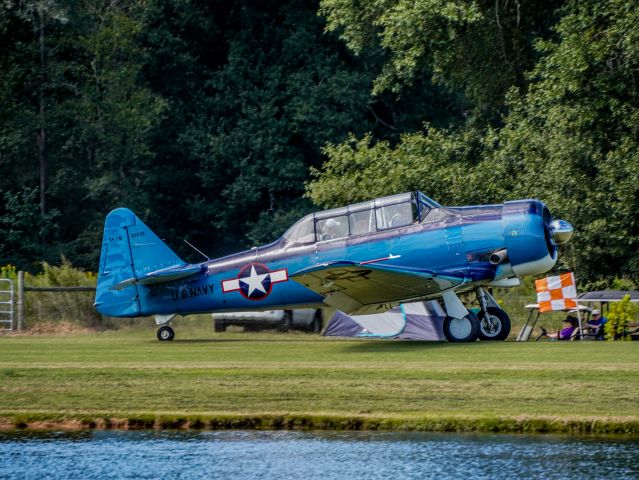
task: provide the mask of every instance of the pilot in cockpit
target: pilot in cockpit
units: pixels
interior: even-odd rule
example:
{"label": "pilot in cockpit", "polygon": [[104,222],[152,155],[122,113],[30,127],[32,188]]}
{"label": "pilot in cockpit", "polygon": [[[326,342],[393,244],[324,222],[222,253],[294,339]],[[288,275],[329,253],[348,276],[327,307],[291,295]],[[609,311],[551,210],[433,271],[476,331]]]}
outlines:
{"label": "pilot in cockpit", "polygon": [[329,218],[323,223],[322,228],[321,240],[331,240],[339,237],[337,232],[340,225],[340,222],[332,218]]}
{"label": "pilot in cockpit", "polygon": [[387,218],[389,219],[388,226],[390,228],[394,227],[403,226],[411,224],[413,220],[412,216],[411,203],[403,203],[401,204],[385,207],[386,211]]}

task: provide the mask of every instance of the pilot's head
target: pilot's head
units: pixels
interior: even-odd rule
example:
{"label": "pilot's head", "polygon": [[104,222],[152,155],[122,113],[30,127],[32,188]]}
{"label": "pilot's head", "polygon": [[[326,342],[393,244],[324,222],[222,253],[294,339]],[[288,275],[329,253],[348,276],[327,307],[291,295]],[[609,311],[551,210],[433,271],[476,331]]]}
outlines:
{"label": "pilot's head", "polygon": [[340,224],[340,222],[332,218],[330,218],[325,222],[324,227],[325,231],[331,233],[335,233]]}

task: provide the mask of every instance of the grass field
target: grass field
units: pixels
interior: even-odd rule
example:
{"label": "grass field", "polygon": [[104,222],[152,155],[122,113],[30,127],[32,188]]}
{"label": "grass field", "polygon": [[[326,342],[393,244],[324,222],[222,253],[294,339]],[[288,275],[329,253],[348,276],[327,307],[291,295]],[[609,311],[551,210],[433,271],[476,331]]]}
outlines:
{"label": "grass field", "polygon": [[135,329],[86,334],[0,337],[0,422],[5,428],[50,426],[238,428],[341,428],[571,432],[600,433],[639,433],[639,344],[632,342],[542,342],[538,343],[492,342],[461,344],[367,340],[337,340],[299,333],[218,333],[183,322],[177,325],[175,342],[158,343],[154,329]]}

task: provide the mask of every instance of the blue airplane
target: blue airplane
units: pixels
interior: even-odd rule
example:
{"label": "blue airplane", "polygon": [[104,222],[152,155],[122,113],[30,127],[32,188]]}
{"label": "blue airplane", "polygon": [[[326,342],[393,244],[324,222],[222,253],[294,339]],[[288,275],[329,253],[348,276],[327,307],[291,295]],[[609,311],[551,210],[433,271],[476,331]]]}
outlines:
{"label": "blue airplane", "polygon": [[[254,310],[334,307],[348,314],[379,313],[402,303],[440,298],[448,315],[443,326],[446,338],[452,342],[506,339],[510,330],[510,321],[485,288],[516,286],[522,276],[540,274],[552,269],[557,260],[557,245],[571,239],[573,228],[564,220],[554,220],[545,204],[538,200],[509,201],[498,205],[445,207],[418,191],[389,196],[305,216],[273,243],[217,259],[191,264],[184,262],[129,209],[119,208],[109,213],[105,221],[95,303],[97,310],[104,315],[115,317],[155,315],[159,341],[173,340],[174,332],[169,323],[176,314]],[[474,291],[480,308],[478,316],[465,307],[458,295]]]}

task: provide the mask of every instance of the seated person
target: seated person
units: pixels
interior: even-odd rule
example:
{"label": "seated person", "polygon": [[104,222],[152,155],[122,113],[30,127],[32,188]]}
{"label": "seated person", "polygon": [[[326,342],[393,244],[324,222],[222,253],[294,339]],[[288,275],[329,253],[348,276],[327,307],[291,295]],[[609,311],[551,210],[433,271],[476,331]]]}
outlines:
{"label": "seated person", "polygon": [[577,317],[569,316],[562,322],[562,329],[556,333],[552,334],[548,334],[548,338],[553,338],[559,340],[570,340],[574,332],[577,329],[578,323]]}
{"label": "seated person", "polygon": [[327,240],[331,240],[341,238],[348,236],[348,225],[347,221],[343,222],[337,219],[346,219],[346,217],[338,217],[334,218],[328,218],[327,220],[323,220],[318,223],[321,234],[319,240],[323,241]]}
{"label": "seated person", "polygon": [[334,219],[330,218],[324,222],[321,228],[320,240],[324,241],[325,240],[331,240],[335,238],[335,229],[338,223]]}
{"label": "seated person", "polygon": [[588,322],[588,326],[594,334],[596,339],[603,340],[604,336],[604,325],[607,321],[607,318],[602,316],[600,310],[592,310],[592,318]]}
{"label": "seated person", "polygon": [[390,216],[390,227],[397,227],[401,226],[410,225],[413,221],[412,217],[412,213],[411,204],[407,203],[388,207],[386,207]]}

